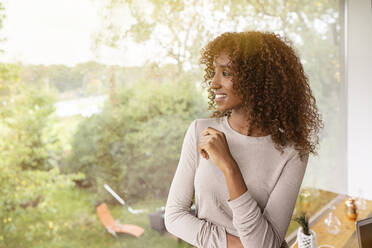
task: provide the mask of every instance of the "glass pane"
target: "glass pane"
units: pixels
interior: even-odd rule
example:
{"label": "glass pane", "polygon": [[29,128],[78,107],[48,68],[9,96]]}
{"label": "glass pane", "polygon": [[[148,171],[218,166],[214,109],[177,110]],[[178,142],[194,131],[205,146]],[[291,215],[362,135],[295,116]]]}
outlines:
{"label": "glass pane", "polygon": [[[311,155],[294,214],[305,208],[312,216],[339,193],[345,193],[346,168],[339,167],[343,156],[333,144],[340,144],[343,137],[338,123],[341,117],[340,87],[342,83],[340,74],[341,62],[341,31],[339,1],[333,1],[271,1],[269,5],[259,1],[149,1],[93,0],[69,1],[14,0],[0,3],[2,29],[3,49],[0,76],[0,184],[0,247],[121,247],[190,247],[167,232],[157,232],[162,229],[161,217],[167,199],[169,188],[177,166],[186,129],[193,120],[210,116],[207,92],[202,88],[203,70],[199,63],[201,49],[209,41],[223,32],[252,30],[271,31],[291,39],[300,57],[325,124],[321,137],[318,158]],[[105,202],[111,217],[122,224],[131,224],[144,228],[144,234],[138,238],[128,234],[115,237],[105,230],[96,209]],[[291,221],[287,235],[296,229],[297,225]]]}

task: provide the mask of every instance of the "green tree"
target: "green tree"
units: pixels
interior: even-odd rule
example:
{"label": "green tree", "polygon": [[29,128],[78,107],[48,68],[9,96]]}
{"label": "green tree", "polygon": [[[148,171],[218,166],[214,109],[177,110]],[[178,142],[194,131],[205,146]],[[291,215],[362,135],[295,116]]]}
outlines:
{"label": "green tree", "polygon": [[6,105],[9,99],[9,96],[15,91],[18,86],[20,81],[19,78],[19,72],[21,69],[20,65],[8,64],[4,63],[0,63],[0,106],[2,105]]}
{"label": "green tree", "polygon": [[1,121],[0,123],[4,130],[1,134],[0,151],[0,156],[5,164],[12,166],[17,166],[23,169],[34,169],[47,170],[56,165],[59,159],[58,151],[60,151],[59,142],[56,135],[51,132],[51,122],[50,115],[55,111],[53,97],[50,92],[44,92],[39,89],[29,88],[23,88],[22,92],[16,95],[12,95],[8,104],[0,109],[0,115]]}
{"label": "green tree", "polygon": [[132,202],[150,197],[156,197],[165,198],[177,163],[184,133],[191,121],[203,114],[202,112],[206,107],[194,85],[187,82],[167,83],[161,84],[154,87],[154,84],[146,81],[141,81],[131,86],[126,87],[117,93],[118,104],[117,115],[113,114],[114,108],[109,100],[106,104],[102,113],[88,118],[80,124],[73,140],[71,156],[64,171],[69,172],[83,172],[86,176],[86,182],[94,187],[91,189],[98,193],[98,199],[108,201],[112,198],[103,188],[103,184],[107,183],[128,201]]}
{"label": "green tree", "polygon": [[76,89],[83,87],[82,82],[83,84],[83,78],[84,74],[80,71],[76,70],[73,70],[73,68],[63,65],[53,65],[49,66],[48,71],[50,79],[50,84],[57,88],[60,92]]}
{"label": "green tree", "polygon": [[[126,49],[126,43],[133,41],[138,43],[145,42],[150,40],[164,49],[164,58],[173,59],[179,66],[180,70],[187,66],[197,66],[200,49],[208,41],[219,33],[226,31],[237,31],[257,29],[278,32],[294,40],[299,45],[307,41],[316,43],[321,38],[323,39],[330,35],[332,40],[339,39],[340,29],[337,25],[338,11],[338,1],[330,0],[307,1],[301,4],[297,1],[286,1],[278,0],[272,1],[268,4],[258,0],[246,2],[238,0],[200,1],[193,0],[189,1],[167,1],[149,0],[145,1],[117,0],[110,0],[103,3],[101,14],[101,29],[95,36],[95,46],[105,45],[121,49]],[[332,24],[321,33],[318,32],[317,25]],[[120,16],[128,13],[131,18],[120,18]]]}
{"label": "green tree", "polygon": [[[26,243],[24,247],[30,247],[36,233],[41,233],[52,241],[53,235],[46,225],[40,226],[35,223],[25,226],[24,220],[31,216],[41,216],[55,212],[54,203],[51,202],[51,195],[57,190],[74,187],[73,180],[83,179],[84,174],[61,175],[58,168],[54,162],[58,143],[52,133],[48,132],[49,119],[54,110],[52,97],[40,89],[30,88],[20,80],[19,74],[22,68],[19,64],[14,65],[1,62],[0,67],[0,186],[0,247],[21,247],[22,243]],[[5,15],[5,9],[2,1],[0,1],[0,29],[2,28]],[[1,36],[0,42],[5,39]],[[47,171],[53,165],[52,169]]]}

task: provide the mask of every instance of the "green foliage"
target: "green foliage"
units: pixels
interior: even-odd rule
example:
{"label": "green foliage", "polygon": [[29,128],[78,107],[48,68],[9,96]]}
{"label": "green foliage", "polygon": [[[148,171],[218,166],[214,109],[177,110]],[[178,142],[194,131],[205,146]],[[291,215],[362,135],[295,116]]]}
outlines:
{"label": "green foliage", "polygon": [[8,98],[6,103],[0,110],[0,127],[2,127],[0,146],[0,157],[3,163],[8,166],[17,167],[24,169],[37,169],[46,170],[57,165],[60,155],[57,151],[60,151],[59,142],[56,134],[52,133],[50,127],[53,120],[50,118],[55,109],[53,105],[54,99],[51,93],[39,89],[31,88],[19,87],[19,93],[15,94]]}
{"label": "green foliage", "polygon": [[[337,50],[341,30],[337,27],[339,0],[330,0],[308,1],[301,3],[295,0],[281,1],[271,1],[270,4],[257,0],[246,2],[238,0],[228,1],[224,0],[186,1],[169,1],[149,0],[145,1],[119,0],[112,0],[106,2],[101,10],[102,29],[95,34],[96,46],[109,46],[123,49],[127,49],[125,44],[129,41],[133,40],[138,43],[149,41],[156,43],[161,47],[165,58],[176,61],[180,71],[188,67],[198,68],[198,61],[200,50],[207,42],[220,33],[228,31],[261,30],[277,32],[295,41],[300,49],[318,53],[319,57],[314,55],[306,54],[306,59],[313,69],[320,63],[312,58],[328,61],[327,65]],[[331,53],[317,52],[320,47],[336,49]],[[120,18],[121,15],[128,15],[135,20],[128,23],[128,19]],[[319,31],[319,23],[326,24],[326,29]],[[331,75],[324,67],[325,75]]]}
{"label": "green foliage", "polygon": [[[0,97],[1,103],[8,96],[9,96],[14,89],[19,85],[19,71],[21,70],[21,66],[19,65],[14,64],[0,63]],[[1,3],[0,5],[0,10],[1,8]]]}
{"label": "green foliage", "polygon": [[[24,65],[0,64],[0,97],[10,95],[10,88],[16,87],[20,82],[24,82],[35,87],[51,89],[57,91],[59,100],[72,99],[87,96],[105,94],[109,89],[111,78],[115,83],[115,88],[122,88],[141,80],[148,80],[150,77],[152,82],[161,83],[173,81],[186,80],[192,82],[199,81],[203,77],[197,70],[187,74],[178,72],[177,65],[173,64],[168,64],[161,66],[157,63],[150,63],[139,66],[126,67],[114,65],[109,66],[91,61],[84,63],[75,65],[74,67],[69,67],[61,65]],[[1,90],[2,85],[4,90]]]}
{"label": "green foliage", "polygon": [[82,73],[83,71],[76,70],[75,67],[68,67],[64,65],[52,65],[48,67],[48,72],[50,76],[50,84],[57,88],[59,92],[63,92],[68,90],[75,89],[82,87],[83,80],[84,74]]}
{"label": "green foliage", "polygon": [[[0,29],[4,28],[3,27],[3,24],[6,17],[4,3],[4,1],[0,1]],[[2,34],[0,37],[0,42],[6,41],[4,40],[6,39],[2,37]],[[0,53],[3,53],[4,51],[4,50],[0,48]]]}
{"label": "green foliage", "polygon": [[91,117],[82,122],[78,128],[72,144],[72,154],[67,165],[66,172],[83,172],[87,177],[87,183],[93,185],[92,189],[99,194],[99,201],[113,199],[103,188],[103,184],[107,183],[126,200],[132,202],[149,197],[155,197],[166,198],[170,183],[177,164],[184,134],[191,121],[201,115],[201,111],[206,108],[203,104],[202,99],[193,84],[182,82],[160,84],[141,82],[117,92],[118,104],[114,105],[110,101],[106,104],[102,113]]}
{"label": "green foliage", "polygon": [[306,235],[310,235],[309,228],[309,216],[305,213],[307,212],[300,212],[302,213],[298,216],[293,218],[294,221],[300,224],[300,225],[303,229],[304,234]]}
{"label": "green foliage", "polygon": [[[32,242],[37,240],[37,234],[42,233],[49,238],[53,238],[54,233],[49,229],[50,225],[44,224],[40,225],[40,222],[31,223],[27,226],[23,226],[24,222],[28,216],[35,216],[50,215],[56,213],[56,203],[52,201],[53,195],[57,190],[63,190],[71,188],[74,186],[73,180],[80,180],[84,178],[84,174],[66,175],[61,175],[57,167],[49,171],[31,170],[23,170],[15,166],[7,166],[0,162],[0,219],[1,223],[0,228],[0,248],[4,243],[6,247],[19,247],[19,235],[23,235],[22,242]],[[20,229],[25,231],[20,233]]]}
{"label": "green foliage", "polygon": [[103,89],[104,76],[106,72],[106,66],[92,61],[84,63],[78,64],[72,67],[64,65],[22,65],[19,75],[20,80],[29,84],[31,84],[37,87],[45,87],[54,89],[60,93],[65,94],[69,92],[79,95],[87,93],[90,94],[101,94]]}
{"label": "green foliage", "polygon": [[[74,180],[83,180],[85,176],[81,173],[66,175],[60,174],[58,164],[61,157],[61,147],[56,134],[52,132],[54,105],[53,92],[47,90],[34,88],[18,81],[17,67],[7,65],[0,72],[0,78],[5,90],[2,99],[0,110],[0,220],[0,247],[20,247],[22,242],[27,247],[26,243],[31,243],[38,239],[37,233],[41,233],[52,240],[54,233],[49,226],[53,224],[28,223],[27,227],[23,226],[25,220],[31,216],[50,215],[56,213],[55,204],[51,199],[56,190],[62,190],[74,187]],[[21,242],[18,237],[23,234]]]}

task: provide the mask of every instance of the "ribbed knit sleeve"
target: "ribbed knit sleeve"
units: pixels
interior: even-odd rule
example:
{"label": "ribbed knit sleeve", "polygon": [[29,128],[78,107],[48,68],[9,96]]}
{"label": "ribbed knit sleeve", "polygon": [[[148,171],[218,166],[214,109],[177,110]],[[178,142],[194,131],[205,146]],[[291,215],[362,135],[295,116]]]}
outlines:
{"label": "ribbed knit sleeve", "polygon": [[195,217],[189,212],[193,201],[194,192],[194,182],[195,172],[197,165],[197,149],[196,128],[197,122],[195,119],[187,129],[183,143],[179,161],[169,192],[165,210],[165,225],[168,231],[174,235],[197,247],[210,248],[226,248],[226,231],[224,227],[214,224],[209,221]]}

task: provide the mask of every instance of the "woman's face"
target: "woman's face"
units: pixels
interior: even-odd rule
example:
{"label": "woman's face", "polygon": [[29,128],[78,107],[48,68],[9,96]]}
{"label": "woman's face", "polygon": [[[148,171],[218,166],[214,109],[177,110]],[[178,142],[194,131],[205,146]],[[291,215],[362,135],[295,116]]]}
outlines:
{"label": "woman's face", "polygon": [[210,88],[216,93],[215,99],[217,106],[217,110],[221,112],[231,109],[236,109],[240,107],[242,102],[241,98],[234,92],[232,78],[232,72],[228,64],[229,64],[230,60],[226,54],[222,54],[216,58],[213,63],[214,69],[214,76],[210,84]]}

